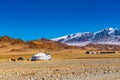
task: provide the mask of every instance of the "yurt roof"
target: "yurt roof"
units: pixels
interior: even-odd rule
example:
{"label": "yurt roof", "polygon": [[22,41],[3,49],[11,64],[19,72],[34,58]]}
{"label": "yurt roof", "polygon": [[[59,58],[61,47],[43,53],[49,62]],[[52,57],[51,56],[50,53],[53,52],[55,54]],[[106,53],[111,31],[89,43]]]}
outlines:
{"label": "yurt roof", "polygon": [[33,56],[45,56],[47,54],[45,53],[38,53]]}

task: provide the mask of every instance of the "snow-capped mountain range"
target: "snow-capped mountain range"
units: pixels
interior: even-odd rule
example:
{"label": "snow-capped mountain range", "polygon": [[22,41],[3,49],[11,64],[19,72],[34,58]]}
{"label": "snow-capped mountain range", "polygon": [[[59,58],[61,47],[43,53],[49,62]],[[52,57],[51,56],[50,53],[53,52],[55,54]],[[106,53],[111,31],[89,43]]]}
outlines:
{"label": "snow-capped mountain range", "polygon": [[107,44],[116,45],[120,45],[120,29],[116,28],[107,28],[103,29],[97,32],[82,32],[74,34],[72,34],[56,38],[52,39],[52,40],[61,42],[69,45],[84,46],[90,44],[90,43],[95,44]]}

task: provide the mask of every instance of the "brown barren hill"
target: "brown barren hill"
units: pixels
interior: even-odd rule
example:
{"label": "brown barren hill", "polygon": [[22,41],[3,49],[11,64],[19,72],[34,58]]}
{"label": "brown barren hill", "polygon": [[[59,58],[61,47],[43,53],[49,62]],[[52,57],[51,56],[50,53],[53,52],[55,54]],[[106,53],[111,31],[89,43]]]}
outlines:
{"label": "brown barren hill", "polygon": [[24,41],[20,39],[17,39],[11,38],[7,36],[4,36],[0,37],[0,43],[1,45],[5,45],[18,44],[24,44]]}
{"label": "brown barren hill", "polygon": [[43,49],[47,51],[50,50],[48,51],[52,50],[50,51],[54,50],[52,51],[56,50],[71,49],[78,49],[81,47],[73,46],[69,46],[65,44],[55,41],[49,40],[45,38],[43,38],[36,40],[29,41],[25,42],[21,39],[17,39],[6,36],[2,36],[1,38],[0,36],[0,48],[2,49],[3,48],[7,48],[3,51],[6,52],[8,51],[13,52],[17,52],[18,54],[18,50],[20,52],[21,51],[30,50],[34,49],[41,50]]}
{"label": "brown barren hill", "polygon": [[89,44],[86,46],[84,46],[84,48],[91,49],[104,50],[110,50],[111,51],[116,50],[120,50],[120,46],[119,45],[115,45],[103,44]]}
{"label": "brown barren hill", "polygon": [[73,46],[69,46],[65,44],[55,41],[49,40],[45,38],[41,38],[41,39],[30,41],[26,42],[27,45],[29,45],[29,48],[44,49],[51,50],[56,50],[69,49],[77,49],[80,47]]}

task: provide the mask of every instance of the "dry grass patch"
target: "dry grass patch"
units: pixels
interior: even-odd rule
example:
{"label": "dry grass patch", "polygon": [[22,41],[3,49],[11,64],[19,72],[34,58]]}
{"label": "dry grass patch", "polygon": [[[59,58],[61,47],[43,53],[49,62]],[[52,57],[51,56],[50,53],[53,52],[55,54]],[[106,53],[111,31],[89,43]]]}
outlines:
{"label": "dry grass patch", "polygon": [[37,73],[35,72],[29,72],[31,73],[26,73],[20,74],[23,76],[33,76]]}
{"label": "dry grass patch", "polygon": [[28,59],[32,57],[32,54],[19,54],[17,55],[0,55],[0,60],[11,59],[16,59],[20,57],[23,57],[24,59]]}
{"label": "dry grass patch", "polygon": [[[74,49],[70,50],[65,50],[55,51],[51,51],[49,52],[53,60],[54,59],[98,59],[113,58],[120,58],[120,53],[112,54],[88,54],[84,53],[86,52],[86,50]],[[32,55],[36,54],[37,52],[38,54],[38,50],[31,50],[24,52],[19,52],[21,53],[17,52],[12,52],[1,54],[0,55],[0,60],[7,59],[12,59],[10,58],[17,59],[19,57],[23,57],[25,59],[31,59]]]}

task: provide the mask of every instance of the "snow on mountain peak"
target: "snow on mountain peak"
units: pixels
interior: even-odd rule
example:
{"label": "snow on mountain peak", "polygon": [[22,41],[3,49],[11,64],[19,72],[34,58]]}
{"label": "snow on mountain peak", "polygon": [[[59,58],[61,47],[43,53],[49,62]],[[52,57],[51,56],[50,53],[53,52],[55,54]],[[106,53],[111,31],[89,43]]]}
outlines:
{"label": "snow on mountain peak", "polygon": [[112,28],[107,28],[111,31],[115,29],[114,28],[110,27]]}
{"label": "snow on mountain peak", "polygon": [[51,40],[53,40],[68,44],[69,46],[69,44],[72,45],[77,45],[81,46],[81,43],[83,46],[85,42],[85,46],[86,45],[90,43],[109,43],[118,42],[116,43],[120,42],[120,29],[116,28],[106,28],[104,29],[103,29],[99,31],[94,33],[90,32],[82,32],[74,34],[72,34],[64,36],[57,38]]}

